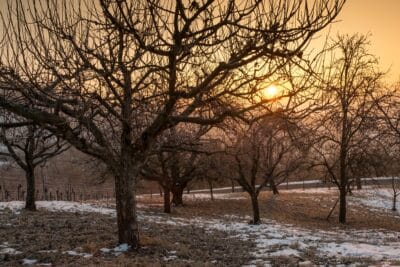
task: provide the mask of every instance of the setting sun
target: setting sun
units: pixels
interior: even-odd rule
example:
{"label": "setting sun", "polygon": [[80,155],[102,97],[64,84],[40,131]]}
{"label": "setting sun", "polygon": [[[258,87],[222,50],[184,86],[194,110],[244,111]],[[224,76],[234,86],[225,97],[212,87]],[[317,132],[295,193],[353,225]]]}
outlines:
{"label": "setting sun", "polygon": [[278,92],[278,88],[274,85],[271,85],[269,86],[263,90],[263,93],[264,97],[269,98],[273,98],[277,96]]}

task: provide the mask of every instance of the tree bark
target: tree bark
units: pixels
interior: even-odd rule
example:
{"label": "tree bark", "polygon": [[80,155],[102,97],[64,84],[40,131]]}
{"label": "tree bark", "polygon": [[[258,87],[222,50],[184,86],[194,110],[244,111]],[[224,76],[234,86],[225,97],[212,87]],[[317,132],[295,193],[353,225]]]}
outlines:
{"label": "tree bark", "polygon": [[119,243],[126,243],[131,246],[131,249],[136,249],[139,245],[139,233],[136,212],[135,187],[135,178],[133,174],[129,171],[129,167],[119,175],[115,177],[116,208],[117,213],[118,233],[118,237]]}
{"label": "tree bark", "polygon": [[183,206],[183,192],[186,186],[182,184],[174,184],[172,187],[172,192],[173,196],[172,199],[172,203],[176,206]]}
{"label": "tree bark", "polygon": [[163,186],[164,194],[164,213],[171,213],[171,207],[170,194],[170,190],[167,186]]}
{"label": "tree bark", "polygon": [[258,196],[252,193],[251,198],[253,213],[253,221],[252,219],[251,224],[260,224],[260,213],[259,209]]}
{"label": "tree bark", "polygon": [[27,188],[26,200],[25,207],[26,210],[35,211],[36,211],[35,198],[35,179],[34,168],[30,166],[28,166],[25,171],[26,176]]}

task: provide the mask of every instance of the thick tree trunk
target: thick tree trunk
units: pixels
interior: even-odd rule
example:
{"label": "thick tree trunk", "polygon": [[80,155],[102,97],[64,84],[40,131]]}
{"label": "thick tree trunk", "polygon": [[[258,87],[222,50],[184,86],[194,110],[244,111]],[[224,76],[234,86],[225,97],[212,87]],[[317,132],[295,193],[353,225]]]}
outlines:
{"label": "thick tree trunk", "polygon": [[167,186],[163,186],[164,196],[164,213],[171,213],[171,207],[170,194],[170,190]]}
{"label": "thick tree trunk", "polygon": [[260,224],[260,213],[259,209],[258,196],[252,193],[251,198],[253,213],[253,221],[252,219],[251,224]]}
{"label": "thick tree trunk", "polygon": [[183,192],[186,186],[187,185],[179,184],[174,184],[172,187],[172,195],[173,193],[172,202],[175,206],[183,206]]}
{"label": "thick tree trunk", "polygon": [[274,195],[280,194],[279,193],[279,192],[277,188],[276,184],[273,178],[271,178],[269,183],[270,185],[270,187]]}
{"label": "thick tree trunk", "polygon": [[32,167],[28,167],[25,171],[26,175],[27,189],[26,198],[25,209],[27,210],[34,211],[36,210],[35,199],[35,179],[34,168]]}
{"label": "thick tree trunk", "polygon": [[117,213],[118,231],[118,235],[119,243],[126,243],[131,246],[131,249],[136,249],[139,245],[139,234],[137,218],[136,214],[135,185],[135,178],[132,171],[130,171],[130,168],[126,168],[122,173],[115,178],[116,207]]}

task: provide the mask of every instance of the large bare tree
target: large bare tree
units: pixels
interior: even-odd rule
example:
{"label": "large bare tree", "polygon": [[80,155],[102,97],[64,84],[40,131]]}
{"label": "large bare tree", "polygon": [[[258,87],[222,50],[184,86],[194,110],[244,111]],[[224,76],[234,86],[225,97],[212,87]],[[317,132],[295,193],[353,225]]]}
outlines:
{"label": "large bare tree", "polygon": [[262,108],[267,101],[253,98],[261,88],[264,82],[289,61],[301,56],[313,36],[335,19],[346,0],[290,1],[253,1],[239,2],[231,0],[171,1],[142,0],[136,1],[119,0],[77,1],[18,1],[9,1],[8,10],[2,13],[3,25],[0,70],[0,106],[32,121],[49,131],[58,134],[78,149],[103,161],[115,175],[116,202],[119,242],[129,244],[133,248],[138,246],[139,238],[135,199],[136,180],[156,139],[163,131],[180,123],[214,124],[229,116],[248,117],[253,109]]}

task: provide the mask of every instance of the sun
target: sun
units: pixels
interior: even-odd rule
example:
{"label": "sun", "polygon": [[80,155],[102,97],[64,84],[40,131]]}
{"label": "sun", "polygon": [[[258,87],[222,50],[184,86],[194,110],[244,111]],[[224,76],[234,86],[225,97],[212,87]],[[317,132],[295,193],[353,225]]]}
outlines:
{"label": "sun", "polygon": [[274,98],[278,95],[279,91],[277,87],[275,85],[271,85],[269,86],[263,90],[263,93],[262,91],[264,97],[269,99],[270,98]]}

